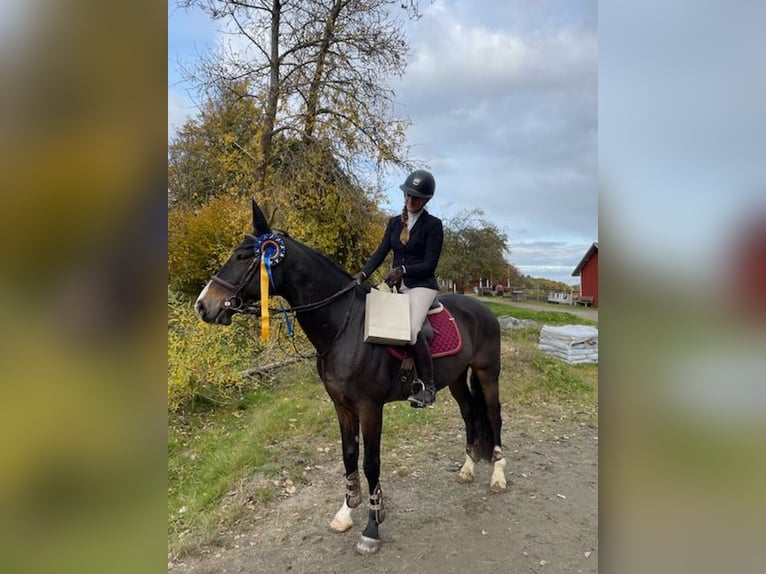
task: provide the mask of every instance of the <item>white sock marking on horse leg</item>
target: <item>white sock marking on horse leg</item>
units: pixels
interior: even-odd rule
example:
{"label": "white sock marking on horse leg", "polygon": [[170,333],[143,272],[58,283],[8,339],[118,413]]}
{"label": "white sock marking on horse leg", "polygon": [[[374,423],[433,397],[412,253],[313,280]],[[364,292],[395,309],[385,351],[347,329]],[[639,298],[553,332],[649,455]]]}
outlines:
{"label": "white sock marking on horse leg", "polygon": [[[506,459],[503,457],[496,460],[493,464],[493,471],[490,484],[490,491],[499,493],[506,492],[507,486],[504,470],[506,465]],[[502,456],[502,451],[499,447],[495,447],[495,456],[499,455]]]}
{"label": "white sock marking on horse leg", "polygon": [[336,514],[330,525],[331,529],[337,532],[344,532],[353,526],[353,521],[351,515],[351,508],[348,507],[344,497],[344,502],[342,506]]}
{"label": "white sock marking on horse leg", "polygon": [[473,460],[466,454],[465,460],[464,464],[460,470],[459,475],[459,481],[466,483],[471,482],[475,479],[475,474],[474,470],[475,466]]}

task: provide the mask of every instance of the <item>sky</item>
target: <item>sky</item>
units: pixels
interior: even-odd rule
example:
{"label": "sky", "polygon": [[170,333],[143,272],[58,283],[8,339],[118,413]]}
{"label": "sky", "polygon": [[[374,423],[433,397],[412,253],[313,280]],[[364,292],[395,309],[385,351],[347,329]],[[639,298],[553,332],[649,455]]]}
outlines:
{"label": "sky", "polygon": [[631,3],[603,2],[599,7],[599,168],[604,192],[600,201],[602,233],[607,232],[610,245],[646,277],[659,276],[707,289],[726,276],[726,262],[736,244],[738,231],[747,220],[758,217],[766,225],[766,114],[762,113],[766,96],[766,71],[762,60],[766,39],[763,33],[766,10],[764,3],[749,5],[739,0],[725,3],[708,0],[677,0],[671,3],[651,0]]}
{"label": "sky", "polygon": [[[579,279],[570,275],[592,243],[598,240],[598,175],[597,171],[598,69],[597,2],[589,0],[562,2],[544,0],[513,2],[505,0],[464,1],[438,0],[422,3],[422,19],[405,23],[410,49],[405,76],[391,80],[398,113],[409,117],[412,123],[406,136],[415,163],[432,171],[437,181],[436,194],[427,209],[439,218],[450,218],[467,209],[483,209],[486,218],[507,234],[510,253],[507,259],[524,274],[578,285]],[[178,9],[170,0],[168,14],[168,117],[170,134],[197,110],[188,85],[182,81],[178,66],[188,65],[222,41],[215,24],[202,13]],[[388,212],[401,210],[401,193],[398,188],[407,173],[394,173],[384,183]]]}

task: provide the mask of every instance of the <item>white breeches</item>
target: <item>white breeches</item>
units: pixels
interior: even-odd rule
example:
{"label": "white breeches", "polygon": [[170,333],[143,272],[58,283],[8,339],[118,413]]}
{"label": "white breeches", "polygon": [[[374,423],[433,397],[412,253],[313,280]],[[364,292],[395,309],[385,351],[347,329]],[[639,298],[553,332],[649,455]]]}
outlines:
{"label": "white breeches", "polygon": [[400,291],[409,295],[409,305],[411,329],[411,335],[410,344],[414,344],[426,318],[427,313],[435,298],[439,291],[423,287],[409,288],[402,284]]}

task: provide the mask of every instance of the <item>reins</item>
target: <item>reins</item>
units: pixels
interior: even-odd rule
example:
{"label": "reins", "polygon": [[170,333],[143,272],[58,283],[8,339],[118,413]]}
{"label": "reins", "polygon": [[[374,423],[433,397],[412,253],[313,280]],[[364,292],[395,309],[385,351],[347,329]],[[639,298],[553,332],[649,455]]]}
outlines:
{"label": "reins", "polygon": [[[356,280],[352,280],[350,283],[332,295],[316,302],[287,308],[283,310],[287,312],[292,312],[296,314],[301,312],[310,311],[320,308],[330,303],[357,286]],[[269,310],[282,311],[282,309],[271,309]]]}
{"label": "reins", "polygon": [[[324,358],[338,339],[345,330],[349,323],[351,316],[351,312],[356,298],[352,298],[346,312],[343,323],[338,329],[324,351],[311,354],[304,354],[300,352],[295,344],[295,339],[294,334],[289,327],[289,323],[287,320],[288,330],[288,335],[292,342],[296,357],[303,358]],[[354,285],[352,284],[331,296],[316,303],[305,305],[299,307],[307,307],[318,308],[327,304],[341,295],[349,291]],[[279,311],[298,313],[294,309],[300,308],[298,307],[287,309],[280,309]],[[280,330],[277,335],[277,340],[279,340],[279,334]],[[287,352],[282,349],[287,355]]]}
{"label": "reins", "polygon": [[[315,310],[324,306],[334,301],[358,285],[354,279],[352,282],[333,294],[325,298],[315,302],[296,306],[275,308],[271,307],[267,308],[272,312],[287,312],[297,314],[303,312]],[[245,305],[241,305],[235,306],[233,303],[226,306],[233,312],[244,314],[258,314],[262,307],[261,302],[255,302]],[[226,301],[230,302],[235,299],[241,299],[237,294],[244,285],[236,286],[229,283],[213,275],[212,280],[220,284],[236,294]]]}

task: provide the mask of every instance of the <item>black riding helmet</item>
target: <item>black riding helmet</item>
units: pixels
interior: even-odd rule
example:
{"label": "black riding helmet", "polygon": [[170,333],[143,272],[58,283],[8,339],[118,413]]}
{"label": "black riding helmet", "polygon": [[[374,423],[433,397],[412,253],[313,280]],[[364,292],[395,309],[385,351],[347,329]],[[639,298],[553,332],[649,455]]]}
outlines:
{"label": "black riding helmet", "polygon": [[420,169],[412,172],[406,179],[404,183],[399,188],[407,194],[417,198],[430,199],[433,197],[435,190],[435,180],[432,174],[425,170]]}

